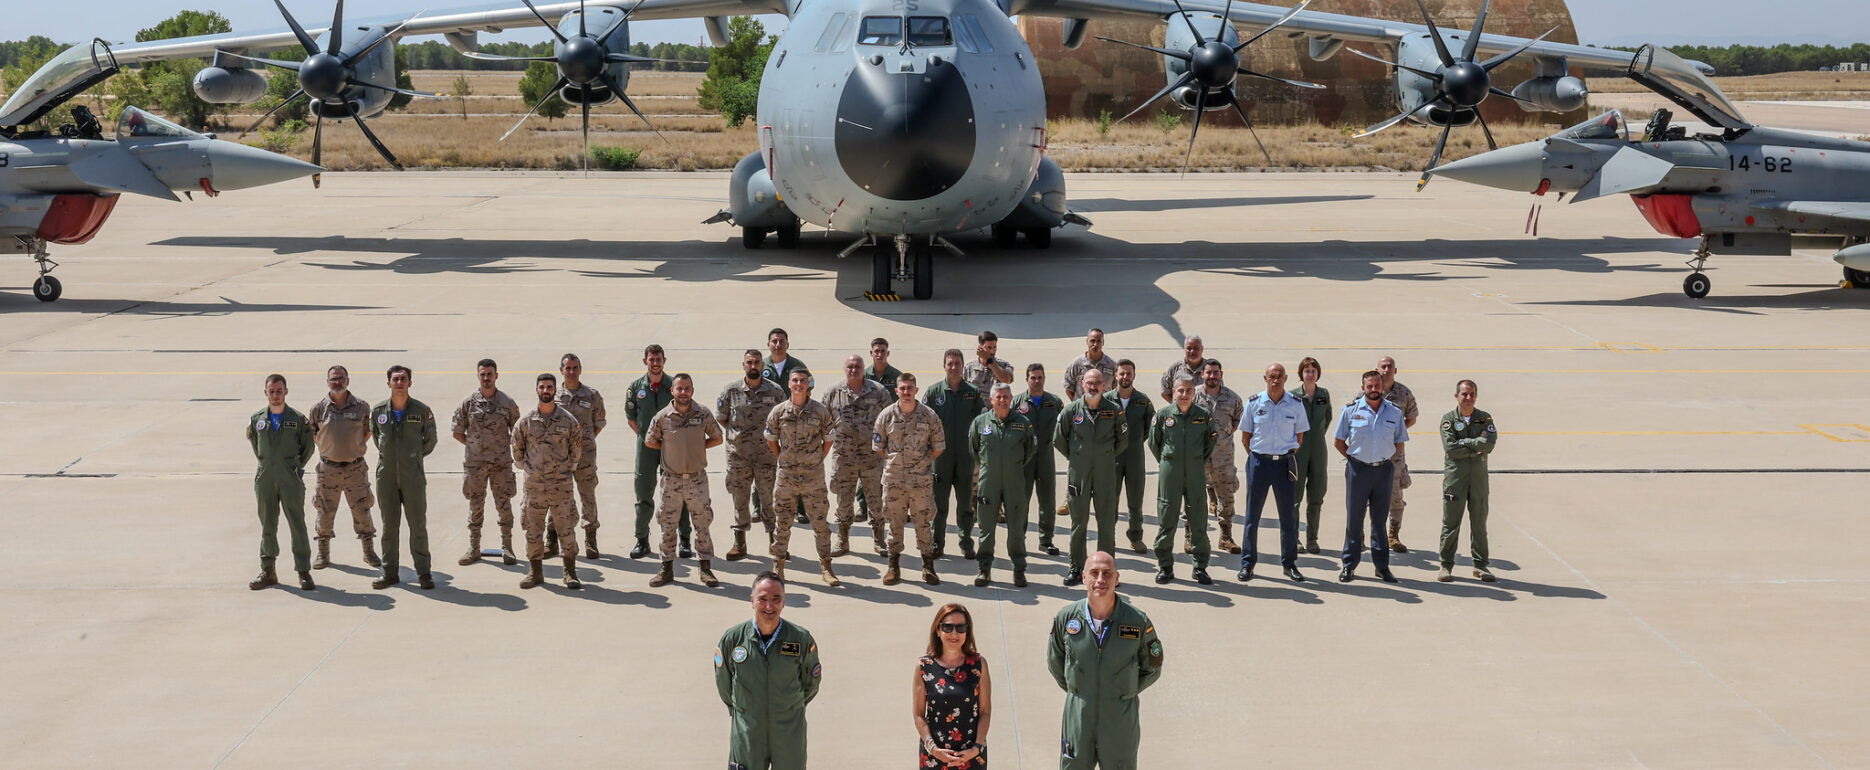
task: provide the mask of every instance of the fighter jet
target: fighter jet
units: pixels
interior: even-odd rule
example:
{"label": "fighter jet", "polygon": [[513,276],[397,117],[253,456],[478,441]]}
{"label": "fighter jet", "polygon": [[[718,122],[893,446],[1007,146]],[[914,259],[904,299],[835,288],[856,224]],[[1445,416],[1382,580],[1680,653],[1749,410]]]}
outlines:
{"label": "fighter jet", "polygon": [[1629,194],[1639,211],[1659,233],[1672,237],[1701,239],[1682,287],[1687,296],[1700,300],[1712,290],[1704,265],[1712,255],[1787,255],[1795,247],[1833,247],[1847,285],[1870,289],[1870,185],[1870,144],[1751,125],[1716,87],[1665,49],[1650,47],[1639,51],[1629,75],[1663,94],[1719,132],[1690,134],[1687,126],[1674,125],[1672,112],[1661,109],[1640,136],[1632,137],[1621,113],[1612,111],[1546,139],[1491,151],[1434,169],[1432,174],[1480,185],[1544,195],[1555,192],[1575,203],[1615,194]]}
{"label": "fighter jet", "polygon": [[65,50],[20,87],[0,109],[0,251],[29,254],[37,263],[39,276],[33,285],[34,296],[47,303],[59,298],[63,290],[46,247],[50,244],[82,244],[92,239],[101,229],[124,192],[178,201],[177,190],[191,196],[197,190],[212,198],[223,191],[257,187],[317,173],[323,169],[309,163],[188,130],[135,107],[124,108],[113,138],[106,138],[98,120],[83,105],[72,108],[75,121],[53,132],[21,130],[118,71],[108,46],[98,41]]}
{"label": "fighter jet", "polygon": [[[757,118],[759,144],[733,170],[726,209],[707,221],[737,225],[744,246],[757,249],[774,233],[781,248],[795,247],[805,225],[820,226],[849,243],[840,256],[873,249],[871,294],[892,296],[894,281],[911,282],[916,299],[932,296],[935,252],[960,253],[948,237],[960,232],[991,229],[997,243],[1049,247],[1055,228],[1086,221],[1070,211],[1063,172],[1046,154],[1047,115],[1038,62],[1012,20],[1018,14],[1063,17],[1066,46],[1081,45],[1093,20],[1150,20],[1167,25],[1163,46],[1145,46],[1162,57],[1166,87],[1156,95],[1181,109],[1201,112],[1238,110],[1236,76],[1273,81],[1248,66],[1249,45],[1274,30],[1289,38],[1305,36],[1312,60],[1327,61],[1351,43],[1377,44],[1394,50],[1396,98],[1408,119],[1440,127],[1474,122],[1469,102],[1442,98],[1451,74],[1421,76],[1415,63],[1446,62],[1452,45],[1467,57],[1449,66],[1464,71],[1474,56],[1516,56],[1536,62],[1536,75],[1509,91],[1523,108],[1559,112],[1580,108],[1588,88],[1570,73],[1573,66],[1622,68],[1632,60],[1627,52],[1361,17],[1226,0],[596,0],[499,9],[449,10],[346,24],[345,40],[441,34],[461,53],[475,52],[479,32],[556,24],[562,97],[573,103],[601,103],[618,97],[626,82],[627,21],[702,17],[715,44],[725,43],[730,14],[784,14],[788,19],[762,75]],[[215,57],[196,79],[196,93],[210,102],[250,103],[262,97],[264,79],[248,67],[254,54],[291,47],[329,31],[297,28],[146,42],[121,46],[124,61]],[[361,99],[368,93],[330,92],[333,102]],[[1462,90],[1490,79],[1460,76]],[[1302,81],[1284,81],[1275,87],[1310,86]],[[220,87],[245,81],[255,88]]]}

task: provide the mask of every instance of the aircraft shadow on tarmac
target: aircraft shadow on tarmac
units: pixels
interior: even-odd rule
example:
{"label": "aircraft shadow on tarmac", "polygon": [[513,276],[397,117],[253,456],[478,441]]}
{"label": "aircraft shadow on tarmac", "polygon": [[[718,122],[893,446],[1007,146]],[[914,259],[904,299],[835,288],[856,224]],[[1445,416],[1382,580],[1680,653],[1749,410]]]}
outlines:
{"label": "aircraft shadow on tarmac", "polygon": [[1870,292],[1854,289],[1845,289],[1833,284],[1761,284],[1745,288],[1804,290],[1793,294],[1739,295],[1716,293],[1699,300],[1689,298],[1680,292],[1662,292],[1620,299],[1572,300],[1528,303],[1536,305],[1574,307],[1615,307],[1672,308],[1696,311],[1756,316],[1779,310],[1817,311],[1870,308]]}
{"label": "aircraft shadow on tarmac", "polygon": [[[1070,337],[1092,324],[1113,332],[1158,325],[1178,340],[1183,338],[1179,301],[1156,285],[1167,275],[1191,271],[1260,278],[1305,278],[1333,281],[1431,282],[1484,279],[1489,272],[1539,269],[1589,274],[1620,272],[1675,273],[1681,269],[1659,263],[1615,264],[1599,255],[1669,252],[1681,243],[1666,239],[1582,238],[1374,241],[1327,240],[1304,243],[1219,243],[1208,241],[1138,245],[1075,228],[1060,234],[1050,250],[995,247],[985,234],[963,234],[953,240],[968,256],[938,259],[937,298],[927,302],[873,302],[865,299],[872,259],[863,251],[841,261],[835,254],[850,241],[808,232],[797,250],[766,248],[751,252],[732,241],[629,241],[230,236],[190,236],[159,241],[152,245],[197,248],[263,248],[280,255],[323,253],[395,256],[389,260],[311,261],[307,265],[341,271],[386,271],[402,275],[472,274],[493,275],[554,270],[529,260],[587,260],[596,264],[646,261],[651,265],[626,269],[574,268],[576,274],[595,279],[770,283],[818,280],[824,271],[836,275],[838,301],[855,310],[926,328],[949,330],[972,329],[997,318],[1014,319],[1033,337]],[[1120,305],[1084,302],[1087,294],[1126,297]],[[1073,277],[1069,288],[1057,279],[1066,273]]]}

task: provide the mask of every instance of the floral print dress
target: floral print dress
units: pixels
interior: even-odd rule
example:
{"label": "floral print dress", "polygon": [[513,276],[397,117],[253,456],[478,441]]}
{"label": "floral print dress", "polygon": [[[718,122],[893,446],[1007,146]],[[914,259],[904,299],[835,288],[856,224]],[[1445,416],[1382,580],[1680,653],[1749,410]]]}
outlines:
{"label": "floral print dress", "polygon": [[[981,681],[982,659],[977,655],[966,657],[961,664],[952,669],[945,667],[932,655],[920,658],[919,666],[924,686],[925,703],[923,716],[935,744],[945,750],[962,751],[976,744],[980,717],[981,698],[978,687]],[[943,764],[932,757],[918,744],[919,768],[935,769],[953,767]],[[984,770],[987,766],[985,751],[964,766],[968,770]]]}

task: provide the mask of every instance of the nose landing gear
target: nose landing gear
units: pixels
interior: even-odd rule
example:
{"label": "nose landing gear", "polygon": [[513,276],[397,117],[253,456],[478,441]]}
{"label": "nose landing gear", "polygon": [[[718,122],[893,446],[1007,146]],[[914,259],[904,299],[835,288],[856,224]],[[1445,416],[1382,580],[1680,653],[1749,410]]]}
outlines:
{"label": "nose landing gear", "polygon": [[912,282],[912,296],[918,300],[932,299],[934,283],[934,250],[939,246],[958,256],[963,253],[941,236],[929,236],[921,240],[907,234],[897,234],[888,242],[879,242],[876,236],[868,236],[853,243],[839,254],[844,257],[867,245],[872,248],[872,281],[867,296],[871,300],[888,301],[900,299],[891,286],[895,280]]}
{"label": "nose landing gear", "polygon": [[35,280],[32,287],[34,297],[43,302],[51,302],[59,299],[62,294],[62,285],[58,279],[50,274],[59,264],[50,258],[46,248],[46,241],[32,236],[18,236],[16,239],[21,250],[27,252],[35,262],[40,276]]}
{"label": "nose landing gear", "polygon": [[1704,237],[1701,245],[1687,263],[1694,271],[1691,275],[1685,278],[1683,284],[1683,290],[1686,296],[1692,299],[1703,299],[1711,292],[1711,279],[1703,272],[1707,259],[1712,256],[1712,252],[1708,249],[1708,239]]}

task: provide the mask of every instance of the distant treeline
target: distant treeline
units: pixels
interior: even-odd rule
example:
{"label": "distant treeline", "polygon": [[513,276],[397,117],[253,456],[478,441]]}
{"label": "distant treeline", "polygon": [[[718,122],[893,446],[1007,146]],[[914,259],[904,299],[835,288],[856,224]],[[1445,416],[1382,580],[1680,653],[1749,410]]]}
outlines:
{"label": "distant treeline", "polygon": [[[1845,62],[1870,62],[1870,44],[1860,43],[1845,47],[1783,44],[1770,47],[1739,45],[1716,47],[1684,45],[1666,46],[1682,58],[1704,62],[1714,67],[1718,76],[1745,76],[1797,71],[1815,71]],[[1615,50],[1635,51],[1637,49],[1620,47]]]}
{"label": "distant treeline", "polygon": [[53,53],[63,51],[68,45],[57,43],[46,37],[36,35],[22,41],[0,41],[0,68],[11,67],[23,61],[31,60],[38,61]]}
{"label": "distant treeline", "polygon": [[[526,62],[497,62],[474,59],[463,56],[445,43],[430,40],[419,43],[399,45],[411,70],[495,70],[522,71],[526,69]],[[635,55],[680,61],[680,64],[660,63],[641,65],[638,69],[701,72],[708,68],[710,47],[674,43],[659,43],[654,45],[638,42],[630,46],[630,52]],[[553,44],[548,41],[530,45],[512,42],[481,44],[480,52],[505,56],[553,56]]]}

